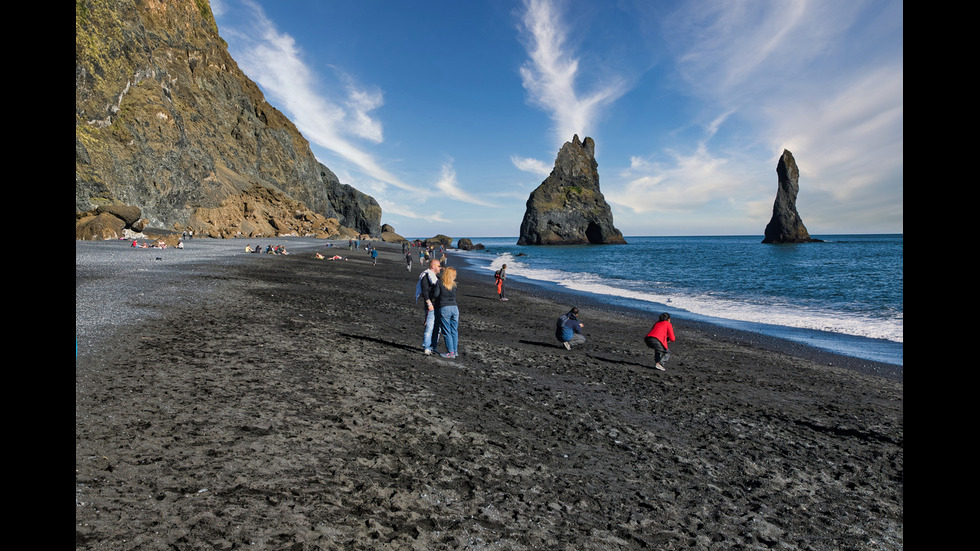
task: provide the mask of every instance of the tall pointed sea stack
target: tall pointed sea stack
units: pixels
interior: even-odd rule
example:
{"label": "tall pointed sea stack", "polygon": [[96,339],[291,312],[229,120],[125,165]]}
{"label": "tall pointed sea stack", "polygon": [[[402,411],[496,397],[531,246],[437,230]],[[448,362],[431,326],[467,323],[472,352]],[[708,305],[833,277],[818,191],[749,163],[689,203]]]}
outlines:
{"label": "tall pointed sea stack", "polygon": [[599,178],[594,153],[595,145],[592,138],[586,137],[583,143],[576,134],[571,141],[564,144],[558,154],[553,171],[530,195],[527,201],[525,215],[521,225],[518,245],[622,244],[626,243],[620,231],[614,227],[612,213],[599,188]]}
{"label": "tall pointed sea stack", "polygon": [[820,242],[821,240],[811,238],[798,213],[796,206],[796,201],[799,190],[799,170],[791,152],[785,149],[777,165],[776,171],[778,176],[778,189],[774,204],[772,217],[765,230],[763,243],[795,243]]}

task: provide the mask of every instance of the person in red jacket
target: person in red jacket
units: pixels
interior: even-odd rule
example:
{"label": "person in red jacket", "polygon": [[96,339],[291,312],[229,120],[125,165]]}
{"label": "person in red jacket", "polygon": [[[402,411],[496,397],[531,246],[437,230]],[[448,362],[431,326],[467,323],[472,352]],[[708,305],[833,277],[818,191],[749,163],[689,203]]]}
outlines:
{"label": "person in red jacket", "polygon": [[645,338],[646,345],[654,350],[655,366],[658,370],[665,371],[663,364],[667,362],[670,356],[667,343],[676,341],[669,313],[662,313]]}

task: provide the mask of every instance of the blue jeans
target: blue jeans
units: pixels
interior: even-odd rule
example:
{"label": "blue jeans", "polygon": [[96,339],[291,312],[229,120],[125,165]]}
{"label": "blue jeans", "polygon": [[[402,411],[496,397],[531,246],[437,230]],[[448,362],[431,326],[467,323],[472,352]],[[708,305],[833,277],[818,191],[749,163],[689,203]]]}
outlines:
{"label": "blue jeans", "polygon": [[439,309],[440,326],[443,334],[448,353],[457,353],[459,312],[458,306],[447,306]]}
{"label": "blue jeans", "polygon": [[433,350],[435,349],[439,339],[440,328],[437,318],[437,312],[433,309],[426,312],[425,328],[423,338],[423,348],[427,350]]}

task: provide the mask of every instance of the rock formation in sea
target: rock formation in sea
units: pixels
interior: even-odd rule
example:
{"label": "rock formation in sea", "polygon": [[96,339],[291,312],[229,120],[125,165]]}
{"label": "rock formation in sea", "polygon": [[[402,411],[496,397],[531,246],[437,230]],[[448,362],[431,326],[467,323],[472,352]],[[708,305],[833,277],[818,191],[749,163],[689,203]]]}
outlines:
{"label": "rock formation in sea", "polygon": [[778,179],[778,187],[773,209],[772,217],[765,229],[763,243],[796,243],[819,242],[822,240],[811,238],[798,213],[796,205],[797,196],[799,191],[799,170],[791,152],[784,149],[776,168]]}
{"label": "rock formation in sea", "polygon": [[614,227],[611,210],[600,191],[594,140],[588,136],[581,142],[576,134],[570,142],[566,142],[558,153],[553,171],[529,196],[519,235],[518,245],[620,244],[626,243],[620,231]]}
{"label": "rock formation in sea", "polygon": [[[266,101],[259,87],[238,68],[219,33],[207,0],[175,0],[164,2],[145,0],[81,0],[76,3],[76,213],[90,212],[102,206],[125,205],[138,208],[151,226],[173,230],[194,230],[197,235],[230,236],[260,234],[296,234],[303,226],[292,221],[318,216],[361,234],[380,236],[381,208],[375,199],[341,182],[331,170],[316,160],[306,140],[290,120]],[[288,203],[293,215],[261,218],[263,213],[279,212]]]}

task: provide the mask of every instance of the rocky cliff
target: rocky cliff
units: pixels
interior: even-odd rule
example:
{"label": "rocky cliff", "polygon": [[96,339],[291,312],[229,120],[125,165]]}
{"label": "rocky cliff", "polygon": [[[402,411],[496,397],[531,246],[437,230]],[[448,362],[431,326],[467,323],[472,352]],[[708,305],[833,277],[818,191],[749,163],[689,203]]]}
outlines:
{"label": "rocky cliff", "polygon": [[777,165],[778,187],[773,209],[773,215],[765,230],[763,243],[795,243],[820,242],[821,240],[811,238],[798,213],[796,203],[799,190],[799,171],[792,153],[785,149]]}
{"label": "rocky cliff", "polygon": [[[96,210],[97,206],[120,205],[138,206],[150,226],[221,236],[246,235],[255,231],[274,231],[281,235],[302,231],[291,221],[320,216],[361,233],[380,236],[381,209],[376,200],[339,181],[333,172],[316,160],[307,142],[290,120],[266,102],[258,86],[242,73],[221,39],[207,0],[79,0],[76,4],[76,213]],[[280,210],[289,203],[290,216],[246,222],[244,212],[261,218],[261,212]],[[242,218],[214,216],[218,213],[243,213]]]}
{"label": "rocky cliff", "polygon": [[526,211],[521,225],[518,245],[616,244],[626,244],[620,231],[614,227],[611,210],[600,191],[594,140],[588,136],[581,142],[576,134],[571,142],[566,142],[558,153],[553,171],[530,195],[526,205]]}

